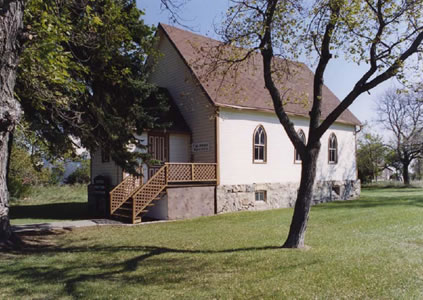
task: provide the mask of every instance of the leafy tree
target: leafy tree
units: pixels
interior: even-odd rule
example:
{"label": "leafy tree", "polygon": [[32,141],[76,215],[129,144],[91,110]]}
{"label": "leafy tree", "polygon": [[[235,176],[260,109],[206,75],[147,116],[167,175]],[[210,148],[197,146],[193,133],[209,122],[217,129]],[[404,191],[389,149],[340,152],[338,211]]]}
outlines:
{"label": "leafy tree", "polygon": [[[303,247],[310,209],[313,196],[313,189],[316,173],[316,165],[321,146],[320,138],[345,110],[362,94],[369,91],[383,82],[395,76],[402,76],[405,63],[412,55],[420,51],[423,38],[422,9],[423,1],[377,0],[351,0],[322,0],[311,3],[306,1],[274,0],[233,0],[220,33],[226,43],[208,54],[215,54],[215,63],[210,63],[210,70],[228,74],[236,72],[241,64],[246,62],[254,64],[258,51],[261,55],[265,86],[271,96],[277,116],[288,136],[302,160],[301,180],[289,233],[283,247],[292,248]],[[309,113],[309,134],[306,145],[298,135],[293,123],[285,110],[285,104],[290,101],[289,94],[282,87],[285,79],[296,71],[286,59],[297,59],[302,51],[318,60],[314,75],[312,100]],[[324,75],[329,63],[339,56],[345,57],[355,62],[366,64],[367,68],[338,106],[322,118],[322,104],[325,100],[322,93]]]}
{"label": "leafy tree", "polygon": [[85,184],[89,183],[90,179],[90,160],[81,160],[81,165],[73,172],[66,178],[66,183],[69,184]]}
{"label": "leafy tree", "polygon": [[422,180],[423,176],[423,159],[419,158],[415,160],[411,167],[413,172],[413,176],[415,180]]}
{"label": "leafy tree", "polygon": [[368,132],[363,132],[358,140],[357,156],[357,160],[358,176],[362,182],[371,182],[372,180],[377,178],[387,165],[386,164],[386,156],[388,149],[384,144],[381,136],[377,134],[373,134]]}
{"label": "leafy tree", "polygon": [[[145,25],[140,18],[143,14],[135,7],[135,1],[127,0],[79,1],[66,2],[60,6],[45,3],[45,1],[33,0],[32,5],[28,7],[25,22],[31,25],[32,35],[38,37],[30,41],[22,55],[16,91],[25,113],[24,117],[41,142],[49,146],[50,152],[61,155],[73,150],[76,136],[80,144],[89,150],[104,148],[109,149],[113,160],[131,172],[135,172],[136,161],[140,154],[126,151],[126,146],[129,142],[137,143],[132,133],[141,133],[143,129],[155,126],[155,115],[163,108],[146,101],[155,87],[147,81],[148,71],[144,63],[148,55],[153,54],[152,48],[154,40],[153,29]],[[64,67],[59,68],[52,61]],[[51,18],[59,11],[58,17]],[[53,34],[49,27],[55,28]],[[55,43],[60,46],[51,48]]]}
{"label": "leafy tree", "polygon": [[[129,142],[137,143],[132,133],[155,127],[156,113],[162,110],[164,106],[161,101],[151,101],[150,96],[155,87],[147,81],[150,64],[144,64],[148,55],[153,55],[154,29],[144,24],[141,18],[143,13],[137,9],[134,0],[88,0],[56,1],[30,0],[25,2],[25,11],[23,1],[0,1],[0,81],[0,121],[0,243],[7,243],[12,236],[8,216],[8,197],[6,180],[10,136],[19,120],[23,109],[25,120],[34,133],[39,144],[43,144],[53,156],[62,156],[73,152],[76,144],[82,145],[88,149],[107,148],[115,161],[129,172],[136,172],[135,167],[139,154],[127,152],[126,146]],[[15,80],[19,57],[20,62],[15,90]],[[19,103],[14,96],[14,91],[18,95]]]}
{"label": "leafy tree", "polygon": [[410,185],[410,180],[409,169],[411,164],[414,160],[422,157],[423,151],[423,97],[421,93],[410,92],[400,93],[394,89],[390,89],[379,99],[378,108],[378,112],[380,117],[379,121],[392,135],[390,146],[393,151],[390,156],[392,163],[402,170],[402,176],[405,185]]}
{"label": "leafy tree", "polygon": [[21,198],[27,196],[30,192],[32,185],[48,184],[50,180],[50,170],[46,168],[39,166],[34,166],[33,161],[27,149],[15,143],[12,148],[9,173],[8,180],[8,184],[10,196],[14,198]]}

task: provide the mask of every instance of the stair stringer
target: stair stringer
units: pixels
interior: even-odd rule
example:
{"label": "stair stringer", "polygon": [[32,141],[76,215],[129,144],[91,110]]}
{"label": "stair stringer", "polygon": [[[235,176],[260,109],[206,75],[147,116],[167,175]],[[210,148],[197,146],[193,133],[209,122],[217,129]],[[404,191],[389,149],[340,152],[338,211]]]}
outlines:
{"label": "stair stringer", "polygon": [[135,218],[145,210],[147,206],[159,196],[161,192],[167,189],[167,165],[164,165],[155,173],[151,179],[134,193],[133,193],[131,197],[133,200],[134,205],[133,210],[133,217]]}

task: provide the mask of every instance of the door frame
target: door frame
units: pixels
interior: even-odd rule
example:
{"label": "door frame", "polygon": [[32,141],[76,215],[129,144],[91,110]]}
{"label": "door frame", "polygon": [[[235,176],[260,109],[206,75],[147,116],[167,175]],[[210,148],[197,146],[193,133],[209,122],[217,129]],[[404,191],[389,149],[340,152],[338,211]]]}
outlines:
{"label": "door frame", "polygon": [[[154,132],[148,132],[148,139],[147,137],[148,145],[148,153],[151,154],[153,146],[154,145],[150,142],[150,138],[154,138],[155,137],[159,138],[163,138],[163,145],[158,144],[160,145],[158,146],[163,146],[163,148],[164,159],[160,161],[163,162],[157,165],[151,165],[149,164],[147,165],[148,169],[148,179],[150,179],[152,175],[154,175],[157,170],[161,168],[164,163],[169,161],[169,134],[164,132],[156,132],[152,131]],[[151,158],[155,159],[154,157]]]}

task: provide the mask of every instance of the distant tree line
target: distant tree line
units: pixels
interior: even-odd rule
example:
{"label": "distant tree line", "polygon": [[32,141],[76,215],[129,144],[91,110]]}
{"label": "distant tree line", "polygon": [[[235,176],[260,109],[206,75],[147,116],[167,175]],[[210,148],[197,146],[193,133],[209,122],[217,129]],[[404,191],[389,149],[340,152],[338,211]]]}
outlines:
{"label": "distant tree line", "polygon": [[387,141],[385,143],[382,137],[376,133],[371,133],[368,129],[364,128],[358,139],[357,162],[359,173],[359,178],[365,183],[377,180],[384,170],[390,170],[392,179],[402,180],[405,185],[409,185],[412,179],[421,179],[422,175],[423,143],[423,92],[408,90],[399,90],[392,88],[387,91],[379,100],[377,110],[379,118],[377,121],[389,134]]}

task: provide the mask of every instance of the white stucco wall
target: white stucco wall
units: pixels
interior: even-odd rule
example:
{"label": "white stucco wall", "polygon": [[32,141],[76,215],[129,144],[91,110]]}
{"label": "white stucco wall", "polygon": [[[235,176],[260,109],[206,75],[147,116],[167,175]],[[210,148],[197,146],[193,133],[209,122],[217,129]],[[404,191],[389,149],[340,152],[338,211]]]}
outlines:
{"label": "white stucco wall", "polygon": [[[220,180],[220,185],[287,182],[298,182],[300,178],[301,164],[294,163],[294,148],[275,114],[263,112],[239,110],[225,108],[221,108],[219,116]],[[322,137],[322,145],[317,168],[317,180],[356,180],[355,140],[354,127],[349,125],[335,124]],[[253,133],[256,127],[260,124],[264,126],[267,136],[267,164],[253,164]],[[334,165],[328,164],[328,138],[331,133],[335,133],[338,141],[338,163]],[[297,129],[302,129],[308,137],[307,118],[292,118]]]}

